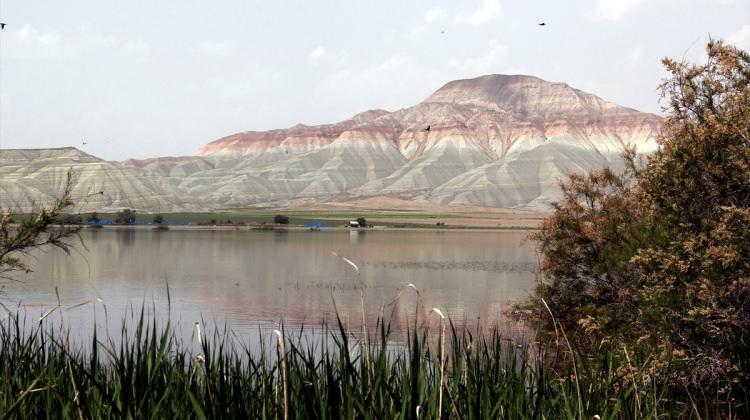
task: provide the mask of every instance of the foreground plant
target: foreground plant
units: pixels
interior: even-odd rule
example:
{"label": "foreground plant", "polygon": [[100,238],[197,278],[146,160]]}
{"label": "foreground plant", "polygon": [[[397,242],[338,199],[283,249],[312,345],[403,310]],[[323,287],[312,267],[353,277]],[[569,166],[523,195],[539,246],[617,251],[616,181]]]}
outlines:
{"label": "foreground plant", "polygon": [[[574,175],[563,185],[564,197],[537,235],[543,256],[542,267],[545,277],[536,294],[548,304],[539,320],[541,328],[554,336],[561,327],[586,354],[595,354],[603,340],[623,349],[621,356],[642,363],[643,369],[634,368],[628,359],[622,368],[636,385],[647,386],[650,381],[670,384],[672,396],[712,401],[730,411],[750,393],[750,182],[750,57],[746,52],[712,41],[707,47],[708,61],[703,65],[691,65],[666,59],[664,63],[671,76],[661,87],[670,111],[664,126],[659,150],[640,168],[631,150],[626,157],[631,164],[623,176],[606,169],[585,175]],[[557,319],[549,317],[547,308]]]}
{"label": "foreground plant", "polygon": [[71,198],[71,193],[73,186],[73,173],[69,171],[61,194],[50,206],[38,208],[39,210],[21,219],[17,226],[12,226],[14,221],[10,209],[6,209],[0,221],[0,279],[12,279],[13,273],[32,271],[22,257],[34,250],[46,247],[54,247],[60,249],[69,254],[71,245],[67,240],[71,237],[81,239],[77,236],[81,227],[66,225],[63,221],[63,211],[73,205]]}
{"label": "foreground plant", "polygon": [[[304,329],[271,331],[262,332],[261,347],[253,351],[226,329],[207,333],[197,324],[194,341],[183,342],[168,324],[160,327],[141,310],[134,324],[124,322],[118,336],[94,336],[88,345],[74,345],[69,341],[70,331],[50,323],[52,317],[40,320],[10,314],[0,326],[0,414],[5,418],[347,418],[425,419],[430,418],[486,419],[491,418],[620,419],[650,418],[659,419],[701,417],[706,404],[670,399],[667,386],[654,382],[640,388],[621,372],[621,351],[605,344],[595,356],[583,358],[575,352],[557,352],[559,371],[546,368],[547,348],[524,347],[504,338],[497,327],[469,329],[440,318],[440,333],[437,337],[427,328],[410,328],[406,342],[396,340],[387,323],[380,320],[370,338],[369,363],[363,358],[363,339],[344,329],[341,320],[331,329],[323,325],[323,334],[307,334]],[[747,411],[729,413],[728,418],[747,416]]]}

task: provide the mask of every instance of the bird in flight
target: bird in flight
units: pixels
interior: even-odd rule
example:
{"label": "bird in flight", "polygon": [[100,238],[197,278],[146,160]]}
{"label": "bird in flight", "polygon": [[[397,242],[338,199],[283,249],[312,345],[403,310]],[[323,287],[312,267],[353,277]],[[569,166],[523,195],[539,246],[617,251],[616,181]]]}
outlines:
{"label": "bird in flight", "polygon": [[425,128],[426,129],[424,130],[429,132],[431,128],[431,126],[429,125]]}
{"label": "bird in flight", "polygon": [[82,141],[82,145],[87,145],[87,142],[86,141]]}
{"label": "bird in flight", "polygon": [[0,23],[0,29],[4,29],[6,25],[6,23]]}
{"label": "bird in flight", "polygon": [[540,22],[542,23],[538,23],[538,26],[546,26],[546,23],[544,22]]}

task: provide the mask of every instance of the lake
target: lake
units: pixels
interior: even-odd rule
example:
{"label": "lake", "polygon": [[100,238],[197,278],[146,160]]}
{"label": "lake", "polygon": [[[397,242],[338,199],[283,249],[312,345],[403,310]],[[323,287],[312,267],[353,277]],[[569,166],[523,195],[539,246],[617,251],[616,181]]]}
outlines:
{"label": "lake", "polygon": [[[128,228],[108,227],[103,229],[85,229],[82,233],[84,246],[78,245],[70,256],[56,249],[36,253],[30,263],[35,272],[17,277],[20,282],[6,282],[0,300],[9,310],[23,309],[30,319],[37,319],[60,302],[63,309],[50,314],[48,318],[61,319],[78,332],[91,330],[95,318],[117,328],[125,313],[135,316],[143,304],[159,319],[169,318],[181,324],[186,331],[197,321],[224,326],[242,334],[273,326],[281,320],[288,326],[318,327],[326,320],[335,320],[334,303],[345,322],[354,324],[361,320],[361,290],[365,299],[369,322],[374,322],[382,306],[397,330],[413,319],[417,301],[417,294],[405,284],[412,283],[418,288],[425,308],[437,307],[455,320],[498,320],[510,303],[523,301],[535,285],[538,264],[533,242],[525,240],[527,231],[432,230],[362,230],[280,231],[172,229],[160,231],[145,227]],[[341,257],[347,258],[358,267],[358,271]]]}

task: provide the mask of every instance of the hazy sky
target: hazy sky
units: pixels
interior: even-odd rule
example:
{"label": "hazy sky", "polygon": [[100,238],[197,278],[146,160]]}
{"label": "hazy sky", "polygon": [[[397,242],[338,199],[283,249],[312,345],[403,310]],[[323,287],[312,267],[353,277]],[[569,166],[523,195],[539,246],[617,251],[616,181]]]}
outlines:
{"label": "hazy sky", "polygon": [[721,38],[748,49],[750,45],[750,0],[585,0],[525,1],[511,0],[431,1],[244,1],[138,0],[120,1],[0,0],[0,21],[8,24],[0,34],[0,148],[19,148],[75,146],[105,159],[191,154],[206,142],[240,131],[289,127],[299,122],[310,125],[342,120],[371,108],[398,109],[416,104],[448,81],[493,73],[530,74],[552,81],[562,81],[612,101],[644,111],[659,112],[656,84],[664,74],[659,60],[664,56],[700,60],[708,37]]}

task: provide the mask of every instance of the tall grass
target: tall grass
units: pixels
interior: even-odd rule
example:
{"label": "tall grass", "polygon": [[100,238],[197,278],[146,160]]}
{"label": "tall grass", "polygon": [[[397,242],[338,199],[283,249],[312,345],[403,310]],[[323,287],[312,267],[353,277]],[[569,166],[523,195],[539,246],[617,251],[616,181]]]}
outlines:
{"label": "tall grass", "polygon": [[[485,330],[459,326],[447,319],[436,336],[416,321],[409,328],[406,342],[396,339],[387,322],[379,318],[376,328],[366,332],[368,341],[346,329],[340,319],[322,334],[312,335],[298,331],[290,337],[284,327],[261,342],[261,349],[251,350],[224,328],[207,335],[198,324],[193,342],[180,339],[170,322],[160,325],[141,310],[131,328],[124,321],[117,337],[98,337],[95,330],[90,344],[72,346],[67,329],[12,314],[0,326],[0,408],[3,418],[147,418],[379,418],[398,419],[455,418],[459,419],[522,418],[572,419],[685,418],[745,417],[749,412],[707,412],[705,407],[674,400],[661,385],[637,386],[623,375],[617,351],[603,347],[600,355],[584,359],[572,353],[558,355],[564,363],[542,363],[551,359],[545,347],[524,348],[503,337],[496,326]],[[576,358],[576,371],[565,359]]]}

